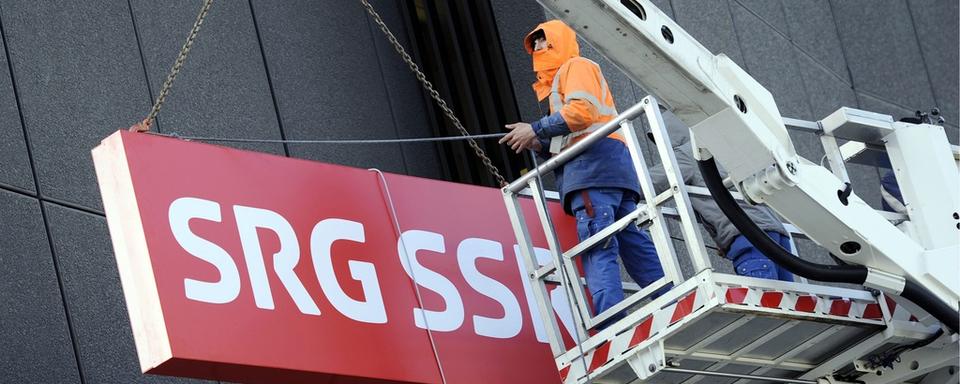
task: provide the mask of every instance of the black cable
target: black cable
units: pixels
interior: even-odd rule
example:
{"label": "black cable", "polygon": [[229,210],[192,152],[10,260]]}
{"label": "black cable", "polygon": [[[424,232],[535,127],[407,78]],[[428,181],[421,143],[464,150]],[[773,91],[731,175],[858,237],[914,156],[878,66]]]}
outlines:
{"label": "black cable", "polygon": [[930,344],[944,334],[943,329],[939,329],[939,330],[929,337],[912,344],[905,346],[909,350],[913,350],[921,348],[926,346]]}
{"label": "black cable", "polygon": [[795,256],[786,250],[773,240],[749,218],[723,184],[723,180],[713,158],[697,162],[706,185],[717,204],[725,215],[744,236],[765,255],[794,274],[810,279],[828,282],[839,282],[857,284],[863,284],[867,276],[867,269],[862,266],[838,265],[826,265],[809,262]]}
{"label": "black cable", "polygon": [[958,329],[960,329],[960,314],[945,303],[937,298],[925,288],[918,284],[908,279],[900,296],[912,302],[929,313],[947,327],[954,333],[958,333]]}
{"label": "black cable", "polygon": [[[866,267],[858,265],[826,265],[809,262],[793,256],[770,238],[746,215],[723,184],[721,175],[714,159],[697,161],[699,168],[709,191],[725,215],[744,236],[764,254],[778,264],[797,275],[818,281],[850,283],[861,285],[866,281],[868,271]],[[960,328],[960,315],[949,306],[937,298],[924,288],[911,280],[905,278],[905,286],[900,296],[912,302],[929,313],[956,334]]]}
{"label": "black cable", "polygon": [[883,368],[892,369],[895,363],[900,363],[901,355],[905,352],[922,348],[930,344],[943,335],[944,332],[942,328],[930,336],[924,339],[914,343],[906,345],[899,345],[881,353],[869,356],[865,359],[868,364],[874,368]]}

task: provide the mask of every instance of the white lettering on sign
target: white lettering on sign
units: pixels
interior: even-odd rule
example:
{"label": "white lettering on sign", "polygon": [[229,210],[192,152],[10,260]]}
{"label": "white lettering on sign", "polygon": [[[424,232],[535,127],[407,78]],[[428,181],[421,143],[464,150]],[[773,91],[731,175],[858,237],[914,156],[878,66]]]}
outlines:
{"label": "white lettering on sign", "polygon": [[173,235],[182,248],[192,255],[213,265],[220,272],[220,280],[216,282],[208,282],[185,278],[184,283],[186,297],[192,300],[210,303],[221,304],[231,302],[240,294],[240,278],[238,270],[233,260],[227,252],[219,246],[194,234],[189,227],[189,220],[194,219],[201,219],[221,223],[221,213],[219,204],[212,201],[195,198],[184,197],[178,199],[171,204],[168,211],[168,218]]}
{"label": "white lettering on sign", "polygon": [[503,308],[505,315],[501,318],[491,318],[478,315],[473,316],[475,333],[479,335],[497,338],[511,338],[519,334],[522,327],[522,317],[519,303],[510,290],[500,282],[480,273],[476,265],[476,259],[481,258],[487,258],[500,261],[504,260],[502,245],[494,241],[476,238],[467,238],[460,243],[457,250],[457,257],[460,268],[467,283],[478,292],[497,301]]}
{"label": "white lettering on sign", "polygon": [[438,294],[444,299],[446,308],[442,311],[414,308],[413,311],[416,327],[438,331],[452,331],[457,329],[462,325],[464,318],[464,309],[462,299],[456,287],[449,279],[438,273],[424,267],[418,260],[416,251],[423,250],[439,253],[445,253],[444,239],[442,235],[431,232],[416,230],[409,230],[402,233],[398,241],[398,255],[405,271],[417,284]]}
{"label": "white lettering on sign", "polygon": [[371,323],[386,323],[387,319],[382,296],[375,268],[372,263],[353,260],[348,260],[348,267],[354,279],[360,281],[366,302],[355,300],[349,297],[341,288],[337,281],[332,264],[331,246],[336,240],[347,240],[361,243],[366,241],[362,223],[341,219],[331,218],[320,221],[313,229],[310,238],[312,256],[317,277],[324,293],[336,309],[346,316],[354,320]]}
{"label": "white lettering on sign", "polygon": [[[266,209],[236,205],[233,210],[255,305],[260,309],[275,310],[274,299],[266,268],[258,230],[265,229],[277,235],[281,247],[273,254],[273,271],[301,313],[320,316],[321,312],[294,269],[301,259],[301,251],[296,233],[290,223],[278,213]],[[376,269],[373,263],[354,260],[347,261],[351,277],[361,283],[364,300],[356,300],[345,293],[334,272],[332,248],[337,241],[366,242],[363,223],[337,218],[328,218],[316,223],[310,235],[310,254],[320,289],[337,312],[353,320],[367,323],[382,324],[388,321]],[[213,201],[190,197],[176,199],[169,207],[168,220],[175,239],[189,254],[214,266],[220,274],[220,280],[213,282],[184,278],[185,295],[190,300],[219,304],[232,302],[239,296],[241,280],[235,260],[220,246],[199,236],[190,229],[189,222],[194,219],[221,222],[221,206]],[[405,272],[420,286],[438,294],[443,300],[443,309],[412,308],[414,323],[419,328],[442,332],[455,331],[462,327],[465,319],[464,302],[457,287],[445,276],[424,266],[419,260],[446,252],[443,235],[421,230],[409,230],[402,233],[397,242],[397,254]],[[502,244],[492,240],[468,237],[459,243],[456,252],[457,263],[464,279],[472,289],[498,303],[503,310],[501,318],[473,314],[473,330],[477,335],[505,340],[516,336],[522,331],[523,321],[519,300],[508,287],[501,282],[480,272],[476,263],[481,259],[505,261]],[[519,246],[513,245],[514,252],[537,339],[545,343],[546,337],[521,258]],[[561,288],[550,292],[555,312],[567,330],[572,331],[573,317]],[[548,249],[534,248],[538,264],[545,265],[551,258]]]}
{"label": "white lettering on sign", "polygon": [[292,226],[281,216],[275,212],[263,209],[240,206],[234,206],[234,212],[252,288],[257,307],[265,309],[274,309],[274,303],[265,268],[261,246],[257,232],[258,228],[269,229],[277,235],[280,241],[280,249],[274,254],[273,261],[274,271],[300,311],[305,314],[320,315],[320,310],[312,299],[293,269],[298,263],[301,255],[299,244]]}

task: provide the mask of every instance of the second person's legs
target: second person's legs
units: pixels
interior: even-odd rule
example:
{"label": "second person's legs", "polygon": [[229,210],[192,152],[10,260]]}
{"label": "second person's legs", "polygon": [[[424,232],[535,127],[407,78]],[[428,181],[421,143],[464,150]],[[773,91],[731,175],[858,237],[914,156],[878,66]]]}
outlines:
{"label": "second person's legs", "polygon": [[[621,257],[627,272],[636,283],[643,288],[664,277],[663,269],[654,244],[646,230],[642,230],[635,225],[630,225],[617,235],[619,241]],[[631,198],[621,199],[621,203],[614,218],[619,219],[636,210],[636,202]],[[651,297],[655,298],[669,290],[671,286],[667,286],[654,293]]]}
{"label": "second person's legs", "polygon": [[[738,275],[785,281],[793,281],[793,274],[777,265],[752,244],[747,240],[745,236],[739,235],[731,244],[726,256],[729,259],[733,262],[735,271]],[[791,250],[789,243],[789,239],[779,233],[771,231],[767,233],[773,240],[789,251]]]}

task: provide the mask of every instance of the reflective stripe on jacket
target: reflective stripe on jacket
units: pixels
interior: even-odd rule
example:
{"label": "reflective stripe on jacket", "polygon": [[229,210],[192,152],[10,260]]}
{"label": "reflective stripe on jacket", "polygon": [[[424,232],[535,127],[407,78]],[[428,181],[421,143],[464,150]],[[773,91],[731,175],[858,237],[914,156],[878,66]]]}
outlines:
{"label": "reflective stripe on jacket", "polygon": [[[565,62],[559,69],[553,79],[549,97],[550,109],[551,113],[559,112],[571,132],[562,136],[551,137],[550,153],[556,153],[582,139],[616,117],[617,113],[612,94],[598,64],[588,59],[580,57],[574,57]],[[623,136],[618,132],[607,136],[624,142]]]}

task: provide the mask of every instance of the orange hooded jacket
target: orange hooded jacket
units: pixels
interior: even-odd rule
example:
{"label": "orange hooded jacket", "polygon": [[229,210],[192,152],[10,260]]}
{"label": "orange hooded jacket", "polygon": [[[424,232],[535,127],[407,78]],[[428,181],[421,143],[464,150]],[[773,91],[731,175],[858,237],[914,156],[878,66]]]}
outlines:
{"label": "orange hooded jacket", "polygon": [[[524,44],[527,51],[533,58],[533,68],[537,75],[537,81],[532,85],[539,101],[549,97],[551,114],[559,111],[571,132],[564,148],[585,137],[590,132],[614,118],[617,114],[612,94],[598,65],[588,59],[579,56],[579,47],[574,30],[559,20],[552,20],[539,25],[525,37]],[[539,51],[534,51],[534,34],[542,30],[549,47]],[[620,133],[613,133],[607,137],[625,142]]]}

